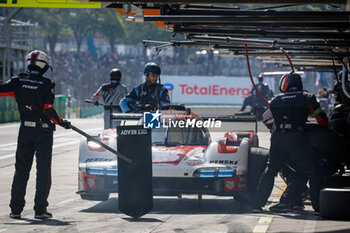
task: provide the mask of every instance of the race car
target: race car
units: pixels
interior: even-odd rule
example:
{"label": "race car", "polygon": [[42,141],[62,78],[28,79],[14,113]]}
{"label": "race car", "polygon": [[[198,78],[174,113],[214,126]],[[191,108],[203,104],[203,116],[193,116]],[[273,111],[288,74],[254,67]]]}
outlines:
{"label": "race car", "polygon": [[[199,116],[186,110],[170,110],[161,111],[161,116],[163,120],[162,127],[152,130],[153,195],[181,196],[183,194],[196,194],[200,196],[206,194],[224,196],[233,196],[238,199],[248,199],[255,191],[260,175],[265,169],[269,150],[258,146],[258,135],[252,131],[226,132],[219,138],[212,141],[208,129],[203,126],[197,127],[180,127],[179,121],[188,121],[192,122],[203,121]],[[96,143],[83,137],[80,144],[79,159],[79,185],[77,193],[85,200],[108,200],[110,193],[118,193],[118,166],[116,156]],[[112,148],[117,148],[117,139],[116,129],[105,129],[102,134],[94,137]],[[173,122],[170,127],[163,124]],[[137,124],[143,124],[141,119]]]}

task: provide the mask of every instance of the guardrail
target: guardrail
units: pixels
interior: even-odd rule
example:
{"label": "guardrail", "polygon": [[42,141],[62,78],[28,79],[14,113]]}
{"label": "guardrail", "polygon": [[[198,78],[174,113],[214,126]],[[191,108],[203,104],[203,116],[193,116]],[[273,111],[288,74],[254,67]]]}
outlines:
{"label": "guardrail", "polygon": [[[14,98],[10,97],[1,97],[0,100],[0,123],[12,122],[19,121],[20,119],[17,104]],[[66,100],[66,96],[62,95],[56,95],[54,103],[54,107],[59,115],[63,117],[65,117],[66,113],[66,104],[65,106]]]}
{"label": "guardrail", "polygon": [[103,106],[93,106],[95,107],[90,107],[82,109],[80,109],[80,118],[86,118],[96,115],[103,113],[104,109]]}

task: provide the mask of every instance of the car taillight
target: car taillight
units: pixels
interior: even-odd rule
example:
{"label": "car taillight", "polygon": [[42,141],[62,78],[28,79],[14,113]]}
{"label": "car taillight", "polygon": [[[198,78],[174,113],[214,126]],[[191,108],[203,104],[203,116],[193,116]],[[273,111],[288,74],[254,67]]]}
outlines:
{"label": "car taillight", "polygon": [[91,175],[87,174],[84,172],[79,172],[79,190],[88,189],[96,189],[96,175]]}
{"label": "car taillight", "polygon": [[203,178],[220,177],[234,177],[235,175],[235,170],[231,168],[205,168],[201,169],[197,169],[194,173],[194,176]]}
{"label": "car taillight", "polygon": [[88,166],[86,169],[87,174],[92,175],[99,175],[104,176],[102,175],[111,176],[118,176],[118,170],[117,166],[103,167]]}
{"label": "car taillight", "polygon": [[[93,141],[88,141],[87,146],[88,144],[88,148],[90,151],[94,151],[103,152],[107,150],[99,144]],[[109,145],[108,140],[102,140],[101,142],[106,145],[108,146]]]}

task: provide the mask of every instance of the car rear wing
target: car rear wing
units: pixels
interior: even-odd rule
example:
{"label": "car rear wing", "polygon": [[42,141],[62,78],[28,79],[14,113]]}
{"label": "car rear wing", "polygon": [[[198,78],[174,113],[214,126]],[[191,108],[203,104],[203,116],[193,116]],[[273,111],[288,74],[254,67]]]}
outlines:
{"label": "car rear wing", "polygon": [[[234,115],[219,115],[221,116],[213,115],[209,115],[201,116],[199,117],[203,120],[207,120],[215,118],[215,120],[219,120],[225,122],[255,122],[256,120],[256,116],[252,115],[238,115],[232,114]],[[112,115],[112,119],[115,120],[138,120],[142,118],[144,114],[140,113],[113,113]]]}
{"label": "car rear wing", "polygon": [[112,113],[111,116],[112,120],[140,120],[138,119],[142,118],[143,114],[141,113]]}

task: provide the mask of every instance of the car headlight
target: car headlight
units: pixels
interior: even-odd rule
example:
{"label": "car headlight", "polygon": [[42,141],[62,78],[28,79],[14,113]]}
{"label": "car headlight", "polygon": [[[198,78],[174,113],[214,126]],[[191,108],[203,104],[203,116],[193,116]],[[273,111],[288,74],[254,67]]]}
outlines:
{"label": "car headlight", "polygon": [[234,177],[236,172],[235,169],[231,168],[200,168],[195,171],[193,176],[198,177],[208,178],[215,177]]}

